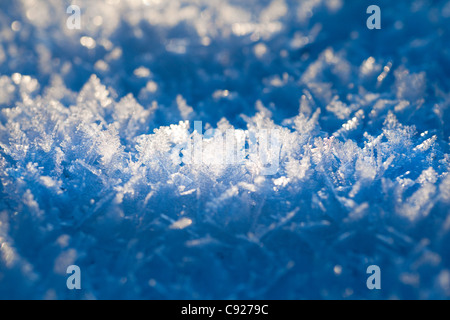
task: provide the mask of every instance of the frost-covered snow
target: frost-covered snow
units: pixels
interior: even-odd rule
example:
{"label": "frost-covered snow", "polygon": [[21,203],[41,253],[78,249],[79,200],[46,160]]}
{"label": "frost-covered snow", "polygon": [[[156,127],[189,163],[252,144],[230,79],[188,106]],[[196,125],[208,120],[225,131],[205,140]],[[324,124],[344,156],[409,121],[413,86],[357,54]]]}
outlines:
{"label": "frost-covered snow", "polygon": [[[450,298],[450,49],[450,1],[421,0],[407,1],[281,0],[85,0],[5,0],[0,3],[0,298],[166,299],[341,298]],[[236,130],[236,141],[266,131],[277,132],[281,148],[263,156],[279,164],[276,175],[264,174],[260,157],[246,147],[245,162],[225,162],[220,132],[203,140],[203,161],[179,162],[180,151],[200,134],[194,131],[194,121],[202,121],[203,129]],[[366,29],[366,7],[377,3],[382,9],[382,30]],[[66,289],[66,268],[74,263],[82,270],[82,291]],[[66,28],[66,8],[72,3],[82,8],[80,31]],[[370,291],[366,286],[368,265],[380,265],[382,289]]]}

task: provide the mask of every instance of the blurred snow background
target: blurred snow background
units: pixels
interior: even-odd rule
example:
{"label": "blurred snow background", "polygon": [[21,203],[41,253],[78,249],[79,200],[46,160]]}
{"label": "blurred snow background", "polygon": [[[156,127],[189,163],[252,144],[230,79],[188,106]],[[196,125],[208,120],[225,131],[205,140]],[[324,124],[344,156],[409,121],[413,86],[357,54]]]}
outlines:
{"label": "blurred snow background", "polygon": [[[365,298],[450,298],[450,179],[449,172],[450,114],[450,1],[423,0],[405,1],[283,0],[98,0],[94,1],[28,0],[1,0],[0,11],[0,298],[50,299],[144,299]],[[194,120],[203,121],[206,128],[279,129],[283,133],[279,172],[273,176],[261,176],[259,165],[175,166],[171,159],[175,145],[188,141]],[[371,291],[366,288],[366,267],[372,264],[381,266],[383,290]],[[66,268],[73,263],[82,269],[82,291],[69,291],[66,287]],[[366,8],[373,3],[382,7],[382,30],[366,29]],[[81,7],[81,30],[68,30],[66,9],[71,3]],[[208,153],[218,159],[213,138]]]}

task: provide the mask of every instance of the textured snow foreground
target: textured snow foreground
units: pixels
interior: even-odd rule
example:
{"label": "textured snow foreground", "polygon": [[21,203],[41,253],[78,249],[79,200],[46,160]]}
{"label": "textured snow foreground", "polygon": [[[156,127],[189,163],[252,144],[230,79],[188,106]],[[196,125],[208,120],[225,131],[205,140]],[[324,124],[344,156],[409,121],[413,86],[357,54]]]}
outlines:
{"label": "textured snow foreground", "polygon": [[[21,0],[0,2],[0,298],[98,299],[113,298],[276,298],[450,298],[450,178],[449,172],[450,100],[450,2],[428,0],[405,1],[275,0],[199,0],[195,1],[125,0],[73,1],[83,10],[81,30],[69,30],[66,25],[68,1]],[[220,134],[204,140],[204,153],[210,163],[178,164],[172,160],[178,147],[191,141],[194,121],[202,121],[203,128],[242,129],[246,136],[264,129],[279,130],[281,149],[266,156],[280,162],[276,175],[262,175],[263,166],[246,147],[246,163],[221,163]],[[366,29],[366,7],[376,3],[382,8],[382,30]],[[66,289],[66,268],[74,263],[82,269],[82,291]],[[368,290],[366,268],[373,264],[381,267],[381,290]]]}

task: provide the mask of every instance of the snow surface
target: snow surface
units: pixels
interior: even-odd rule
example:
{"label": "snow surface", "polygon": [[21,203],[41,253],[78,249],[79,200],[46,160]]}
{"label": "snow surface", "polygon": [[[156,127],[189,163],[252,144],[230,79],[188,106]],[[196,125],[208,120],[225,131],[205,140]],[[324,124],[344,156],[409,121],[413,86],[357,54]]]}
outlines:
{"label": "snow surface", "polygon": [[[50,299],[253,299],[356,298],[450,299],[450,124],[450,1],[421,0],[407,1],[281,0],[76,0],[1,0],[0,11],[0,298]],[[250,153],[245,163],[223,164],[216,135],[205,142],[205,154],[215,165],[174,163],[174,149],[192,139],[194,121],[202,121],[204,128],[243,129],[248,134],[265,128],[280,131],[281,151],[266,155],[280,161],[276,175],[261,175],[262,166]],[[82,290],[69,291],[66,287],[66,268],[73,263],[82,268]],[[382,9],[382,30],[366,29],[366,8],[375,3]],[[381,267],[382,290],[368,290],[366,268],[373,263]],[[72,3],[82,8],[81,30],[68,30],[66,9]]]}

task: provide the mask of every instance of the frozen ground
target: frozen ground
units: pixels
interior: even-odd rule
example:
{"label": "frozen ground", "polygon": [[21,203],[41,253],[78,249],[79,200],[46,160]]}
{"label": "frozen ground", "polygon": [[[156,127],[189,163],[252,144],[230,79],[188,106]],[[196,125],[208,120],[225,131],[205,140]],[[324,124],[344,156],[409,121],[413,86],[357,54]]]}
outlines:
{"label": "frozen ground", "polygon": [[[69,30],[66,26],[68,0],[1,0],[0,13],[0,298],[97,299],[283,298],[288,299],[319,298],[450,298],[450,178],[449,172],[450,103],[450,1],[278,0],[118,0],[72,1],[83,9],[81,30]],[[204,127],[245,129],[254,132],[261,129],[280,129],[282,148],[277,155],[280,165],[277,175],[263,176],[258,161],[229,165],[177,165],[171,160],[176,146],[188,141],[196,120],[203,121]],[[69,291],[66,287],[66,268],[73,263],[82,268],[82,291]],[[366,286],[366,267],[373,264],[381,266],[382,290],[369,291]],[[382,30],[366,29],[366,8],[375,3],[382,9]],[[213,138],[205,151],[212,160],[221,160]]]}

